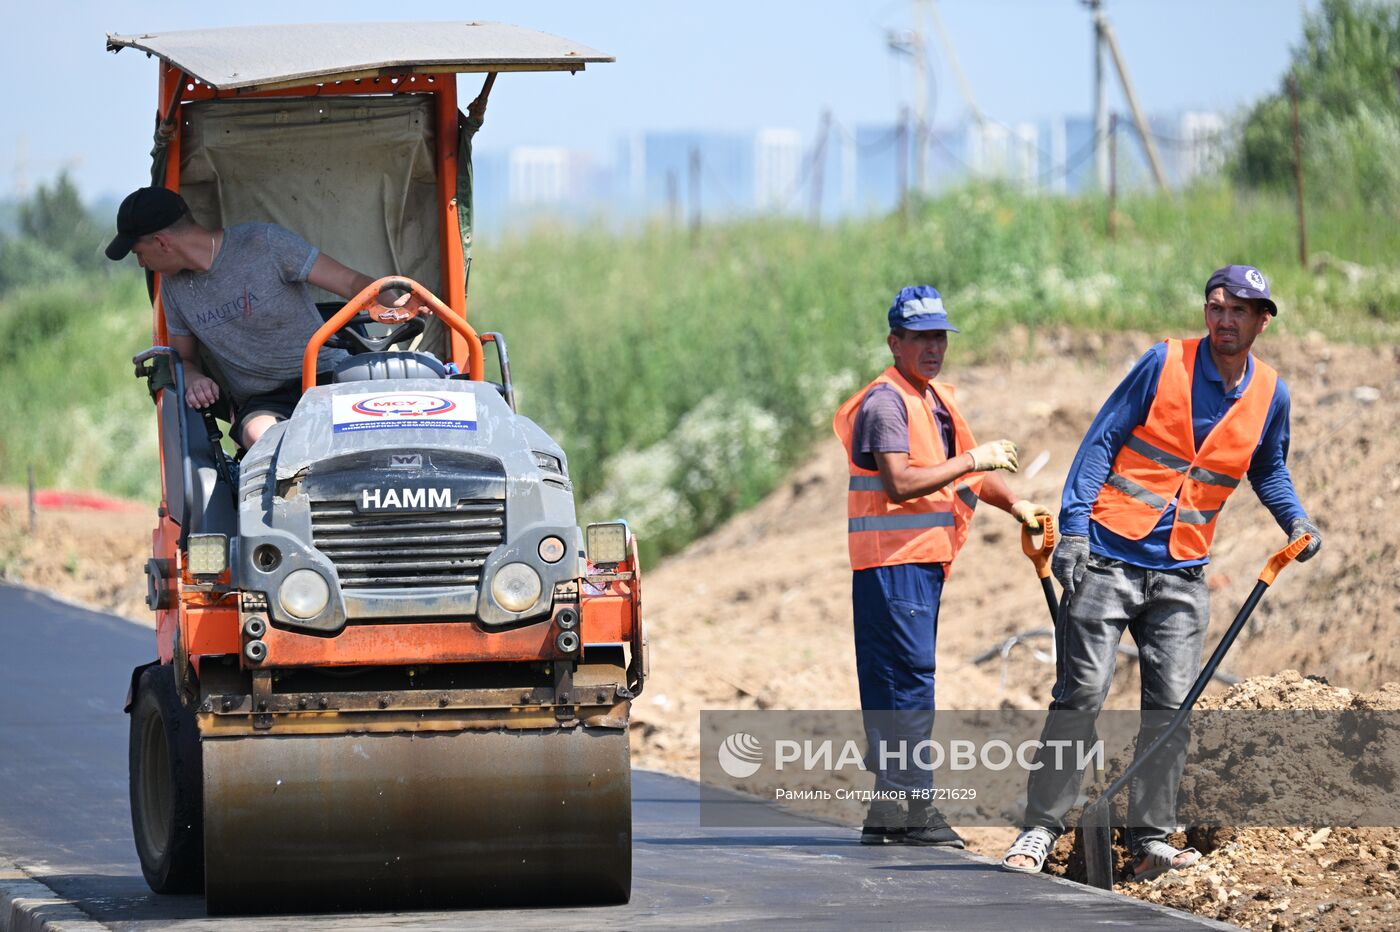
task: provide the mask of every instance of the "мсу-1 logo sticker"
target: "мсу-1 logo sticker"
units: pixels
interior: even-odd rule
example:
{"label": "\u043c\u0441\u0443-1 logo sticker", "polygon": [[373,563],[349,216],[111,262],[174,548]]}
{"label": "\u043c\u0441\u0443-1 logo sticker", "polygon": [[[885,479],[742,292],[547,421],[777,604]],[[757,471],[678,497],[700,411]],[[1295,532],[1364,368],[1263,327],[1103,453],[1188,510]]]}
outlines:
{"label": "\u043c\u0441\u0443-1 logo sticker", "polygon": [[333,395],[333,430],[337,432],[382,429],[427,428],[469,430],[477,430],[477,416],[475,396],[471,393],[376,392]]}

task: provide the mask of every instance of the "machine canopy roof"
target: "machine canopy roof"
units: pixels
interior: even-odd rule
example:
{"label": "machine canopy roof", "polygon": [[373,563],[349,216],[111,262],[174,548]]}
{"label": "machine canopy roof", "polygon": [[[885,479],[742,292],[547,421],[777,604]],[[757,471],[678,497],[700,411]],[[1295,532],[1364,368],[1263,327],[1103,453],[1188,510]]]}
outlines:
{"label": "machine canopy roof", "polygon": [[129,47],[150,53],[217,89],[244,90],[276,88],[376,76],[385,73],[422,72],[583,70],[585,63],[613,62],[615,58],[564,38],[508,24],[484,22],[418,22],[410,23],[355,23],[255,26],[132,35],[107,35],[107,49],[114,52]]}

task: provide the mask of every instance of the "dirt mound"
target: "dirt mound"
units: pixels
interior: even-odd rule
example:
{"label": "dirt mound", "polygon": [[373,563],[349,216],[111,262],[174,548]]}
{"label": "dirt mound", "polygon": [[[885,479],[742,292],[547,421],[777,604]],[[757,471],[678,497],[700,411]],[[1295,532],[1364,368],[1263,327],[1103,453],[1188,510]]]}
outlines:
{"label": "dirt mound", "polygon": [[[1313,826],[1302,828],[1193,827],[1169,839],[1177,847],[1194,847],[1204,855],[1196,864],[1145,883],[1123,883],[1117,888],[1121,893],[1255,929],[1323,929],[1376,930],[1397,928],[1400,916],[1400,828]],[[1254,677],[1202,702],[1203,707],[1220,710],[1313,710],[1357,713],[1361,723],[1376,712],[1394,712],[1400,699],[1400,683],[1388,683],[1372,693],[1356,693],[1290,670],[1274,676]],[[1254,760],[1234,759],[1216,748],[1221,773],[1209,792],[1249,797]],[[1079,837],[1073,831],[1060,839],[1046,864],[1049,872],[1083,882],[1085,871]],[[1393,804],[1396,787],[1394,773],[1379,774],[1354,774],[1349,790],[1359,787],[1387,793]],[[1115,869],[1121,877],[1130,868],[1122,844],[1114,844]],[[1393,763],[1400,758],[1393,740],[1378,755]],[[1287,762],[1273,755],[1272,779],[1288,771]],[[1192,794],[1203,788],[1183,784],[1182,809],[1189,808]],[[1290,776],[1297,785],[1307,782],[1303,774]],[[1318,738],[1305,736],[1299,741],[1310,744]]]}
{"label": "dirt mound", "polygon": [[[1400,828],[1309,827],[1305,828],[1216,828],[1188,831],[1185,841],[1205,854],[1197,865],[1147,884],[1127,884],[1121,889],[1131,895],[1256,929],[1394,929],[1400,925]],[[1289,670],[1277,676],[1252,678],[1235,686],[1209,704],[1213,708],[1268,710],[1293,709],[1359,712],[1361,728],[1370,714],[1400,710],[1400,683],[1389,683],[1374,692],[1359,694]],[[1393,741],[1377,756],[1389,763],[1389,773],[1352,773],[1359,785],[1382,783],[1392,800],[1397,789],[1394,770],[1400,750]]]}

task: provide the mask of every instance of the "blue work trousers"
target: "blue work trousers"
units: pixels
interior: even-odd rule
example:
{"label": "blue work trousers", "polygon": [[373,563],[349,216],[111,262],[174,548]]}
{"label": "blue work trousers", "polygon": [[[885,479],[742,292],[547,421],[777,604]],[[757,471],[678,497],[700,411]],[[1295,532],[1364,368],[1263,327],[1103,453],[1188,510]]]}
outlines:
{"label": "blue work trousers", "polygon": [[935,659],[938,617],[944,578],[943,564],[902,564],[854,571],[852,590],[856,662],[867,747],[867,766],[876,776],[876,790],[922,790],[932,786],[932,773],[913,766],[915,745],[931,736],[935,703]]}

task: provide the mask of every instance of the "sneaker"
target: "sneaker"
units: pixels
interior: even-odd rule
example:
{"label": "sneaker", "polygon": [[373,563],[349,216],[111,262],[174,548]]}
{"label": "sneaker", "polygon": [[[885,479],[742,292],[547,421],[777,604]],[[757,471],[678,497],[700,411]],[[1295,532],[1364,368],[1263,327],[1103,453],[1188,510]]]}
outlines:
{"label": "sneaker", "polygon": [[902,840],[904,844],[966,849],[965,840],[950,826],[942,815],[936,808],[930,806],[925,809],[912,809],[910,815],[910,828],[905,832]]}
{"label": "sneaker", "polygon": [[902,807],[897,803],[883,801],[872,803],[865,817],[859,842],[864,845],[902,844],[907,833],[904,825],[906,818]]}
{"label": "sneaker", "polygon": [[861,845],[877,845],[900,844],[904,843],[907,833],[907,829],[900,827],[872,826],[867,825],[862,827],[860,841]]}

